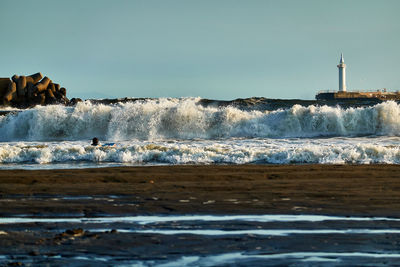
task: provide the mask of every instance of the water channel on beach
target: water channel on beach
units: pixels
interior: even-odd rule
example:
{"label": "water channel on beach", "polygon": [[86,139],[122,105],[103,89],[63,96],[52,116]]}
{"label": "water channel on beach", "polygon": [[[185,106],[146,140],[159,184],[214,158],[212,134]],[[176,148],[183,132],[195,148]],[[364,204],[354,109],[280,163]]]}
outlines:
{"label": "water channel on beach", "polygon": [[394,264],[400,260],[400,255],[397,249],[400,242],[400,219],[387,217],[350,217],[315,215],[213,215],[137,216],[69,217],[63,216],[44,217],[18,216],[0,218],[0,235],[3,244],[13,245],[19,239],[24,241],[24,245],[7,249],[1,248],[0,263],[20,262],[27,265],[53,264],[58,265],[80,266],[86,264],[132,266],[170,266],[259,265],[292,264],[304,266],[315,265],[330,266],[360,264],[367,266]]}

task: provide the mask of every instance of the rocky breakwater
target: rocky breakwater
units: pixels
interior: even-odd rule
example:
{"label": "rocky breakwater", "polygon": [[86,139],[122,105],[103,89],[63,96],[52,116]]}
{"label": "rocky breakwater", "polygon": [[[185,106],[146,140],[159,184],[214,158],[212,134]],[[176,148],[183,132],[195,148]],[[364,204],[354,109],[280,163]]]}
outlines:
{"label": "rocky breakwater", "polygon": [[22,76],[15,75],[11,78],[0,78],[0,104],[4,106],[9,106],[23,108],[31,107],[36,105],[59,104],[68,104],[69,100],[66,96],[66,89],[58,84],[53,82],[50,78],[46,77],[43,78],[42,74],[39,72],[29,76]]}

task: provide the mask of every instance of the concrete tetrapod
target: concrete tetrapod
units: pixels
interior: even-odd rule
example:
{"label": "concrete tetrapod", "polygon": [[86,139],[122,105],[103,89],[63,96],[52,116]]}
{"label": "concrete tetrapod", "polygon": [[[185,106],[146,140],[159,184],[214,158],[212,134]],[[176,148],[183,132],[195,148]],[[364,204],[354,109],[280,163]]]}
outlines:
{"label": "concrete tetrapod", "polygon": [[12,78],[0,78],[0,100],[1,104],[25,108],[40,104],[40,105],[51,104],[68,104],[69,100],[66,96],[66,88],[61,88],[60,84],[54,83],[47,77],[41,78],[44,76],[39,72],[28,76],[20,75],[13,75]]}
{"label": "concrete tetrapod", "polygon": [[7,93],[9,86],[9,85],[11,82],[12,81],[8,78],[0,78],[0,97],[5,95]]}
{"label": "concrete tetrapod", "polygon": [[52,91],[52,93],[55,93],[56,92],[56,88],[54,83],[50,83],[47,88],[47,89]]}
{"label": "concrete tetrapod", "polygon": [[13,82],[9,83],[9,85],[8,90],[4,97],[4,102],[8,103],[9,102],[14,99],[16,99],[17,95],[16,90],[16,83],[14,82]]}
{"label": "concrete tetrapod", "polygon": [[54,83],[53,83],[55,87],[55,90],[58,91],[60,90],[60,84]]}
{"label": "concrete tetrapod", "polygon": [[16,84],[19,78],[19,76],[15,74],[15,76],[14,74],[11,78],[13,82],[14,81]]}
{"label": "concrete tetrapod", "polygon": [[20,76],[17,80],[16,85],[17,83],[17,95],[20,96],[25,96],[26,92],[25,90],[27,83],[26,77],[24,76]]}
{"label": "concrete tetrapod", "polygon": [[41,73],[39,72],[34,74],[33,74],[29,76],[27,76],[27,81],[32,82],[34,84],[38,83],[43,77]]}
{"label": "concrete tetrapod", "polygon": [[36,91],[40,93],[41,92],[45,91],[46,90],[48,86],[51,81],[47,76],[43,78],[40,82],[35,85],[36,89]]}
{"label": "concrete tetrapod", "polygon": [[49,88],[48,90],[47,88],[46,95],[46,100],[45,100],[47,104],[53,104],[57,102],[57,100],[52,90]]}

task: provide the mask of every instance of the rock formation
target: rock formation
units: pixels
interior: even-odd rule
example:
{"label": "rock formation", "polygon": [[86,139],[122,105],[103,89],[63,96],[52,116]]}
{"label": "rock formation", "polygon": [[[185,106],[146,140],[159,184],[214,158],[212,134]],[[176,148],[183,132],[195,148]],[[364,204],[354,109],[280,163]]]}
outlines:
{"label": "rock formation", "polygon": [[21,76],[15,75],[11,78],[0,78],[0,104],[5,106],[24,107],[29,107],[37,105],[56,104],[68,104],[69,100],[66,96],[66,89],[57,84],[52,82],[52,80],[47,77],[43,77],[40,72],[29,76]]}

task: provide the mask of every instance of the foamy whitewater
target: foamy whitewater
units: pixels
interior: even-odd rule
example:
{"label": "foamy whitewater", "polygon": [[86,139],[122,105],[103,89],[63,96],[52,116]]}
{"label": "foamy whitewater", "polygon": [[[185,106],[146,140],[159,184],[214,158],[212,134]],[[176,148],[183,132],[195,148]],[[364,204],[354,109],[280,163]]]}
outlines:
{"label": "foamy whitewater", "polygon": [[[385,102],[374,106],[344,109],[340,107],[295,105],[290,108],[273,110],[243,109],[232,106],[202,106],[199,98],[184,98],[182,99],[168,99],[146,100],[111,105],[93,104],[88,101],[80,103],[73,107],[56,105],[16,111],[0,117],[0,168],[49,168],[90,166],[166,164],[239,164],[248,163],[271,164],[306,163],[321,163],[325,164],[344,163],[366,164],[371,163],[400,163],[400,106],[395,102]],[[90,146],[92,137],[99,137],[101,144],[114,142],[116,146]]]}

